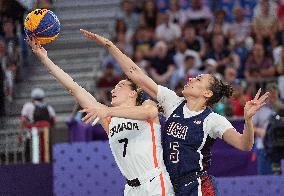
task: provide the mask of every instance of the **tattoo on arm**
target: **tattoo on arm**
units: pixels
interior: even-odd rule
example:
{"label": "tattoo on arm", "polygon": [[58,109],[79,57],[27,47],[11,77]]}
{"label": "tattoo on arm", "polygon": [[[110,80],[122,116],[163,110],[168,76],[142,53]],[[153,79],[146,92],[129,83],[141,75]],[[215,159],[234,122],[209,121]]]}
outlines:
{"label": "tattoo on arm", "polygon": [[131,74],[137,70],[137,68],[133,66],[130,67],[130,72]]}
{"label": "tattoo on arm", "polygon": [[109,40],[105,40],[106,42],[105,46],[108,48],[111,47],[110,42],[109,44]]}

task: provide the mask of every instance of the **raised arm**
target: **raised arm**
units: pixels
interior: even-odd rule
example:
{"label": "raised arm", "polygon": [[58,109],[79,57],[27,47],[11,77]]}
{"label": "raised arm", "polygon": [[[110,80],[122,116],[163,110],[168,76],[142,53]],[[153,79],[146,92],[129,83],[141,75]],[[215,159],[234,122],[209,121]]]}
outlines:
{"label": "raised arm", "polygon": [[252,118],[255,114],[265,103],[265,101],[269,95],[269,93],[267,92],[259,98],[261,90],[259,90],[254,99],[246,103],[244,110],[245,126],[242,134],[241,134],[234,129],[229,129],[224,133],[223,137],[224,141],[241,150],[247,151],[251,150],[252,147],[254,143],[254,128],[252,120]]}
{"label": "raised arm", "polygon": [[85,123],[89,123],[93,121],[96,117],[104,118],[109,117],[117,117],[130,119],[139,120],[150,120],[156,123],[159,123],[158,116],[158,111],[156,103],[150,100],[145,100],[141,106],[134,106],[128,107],[124,106],[114,107],[110,107],[106,109],[98,109],[94,108],[90,109],[85,109],[81,111],[83,112],[87,112],[87,115],[81,120],[85,122]]}
{"label": "raised arm", "polygon": [[97,44],[105,46],[108,50],[113,56],[120,65],[122,69],[127,76],[132,81],[150,95],[152,98],[157,99],[158,85],[139,68],[131,59],[124,54],[109,40],[99,35],[95,34],[92,33],[85,30],[81,29],[82,34],[88,38],[96,42]]}
{"label": "raised arm", "polygon": [[[98,102],[97,101],[92,95],[83,88],[80,86],[75,82],[74,82],[72,78],[60,68],[52,62],[49,58],[47,54],[47,51],[34,39],[28,39],[27,41],[30,46],[31,46],[32,50],[44,66],[48,69],[49,73],[55,77],[70,93],[73,97],[74,96],[82,108],[105,108],[106,106]],[[102,119],[101,122],[105,129],[108,131],[108,127],[106,123],[106,119]]]}

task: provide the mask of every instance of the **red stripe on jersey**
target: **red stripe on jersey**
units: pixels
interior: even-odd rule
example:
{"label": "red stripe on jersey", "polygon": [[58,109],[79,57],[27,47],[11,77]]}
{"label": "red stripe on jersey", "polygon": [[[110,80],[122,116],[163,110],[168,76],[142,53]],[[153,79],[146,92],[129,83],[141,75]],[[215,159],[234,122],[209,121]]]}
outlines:
{"label": "red stripe on jersey", "polygon": [[[153,149],[153,153],[154,167],[157,168],[159,167],[157,159],[156,143],[155,140],[156,142],[155,137],[155,133],[153,123],[153,122],[149,120],[146,122],[148,122],[151,128],[152,138]],[[162,173],[158,176],[160,176],[161,187],[162,191],[162,196],[165,196],[165,186],[163,177]]]}
{"label": "red stripe on jersey", "polygon": [[201,189],[202,195],[207,196],[215,196],[215,192],[213,184],[211,180],[210,176],[202,176],[201,178],[200,176],[201,182]]}

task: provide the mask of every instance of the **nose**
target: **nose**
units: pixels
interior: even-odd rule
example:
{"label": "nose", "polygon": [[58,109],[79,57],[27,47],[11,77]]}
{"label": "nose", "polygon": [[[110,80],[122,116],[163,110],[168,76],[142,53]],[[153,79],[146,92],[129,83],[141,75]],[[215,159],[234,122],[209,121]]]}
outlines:
{"label": "nose", "polygon": [[112,89],[111,92],[111,94],[113,94],[115,89]]}

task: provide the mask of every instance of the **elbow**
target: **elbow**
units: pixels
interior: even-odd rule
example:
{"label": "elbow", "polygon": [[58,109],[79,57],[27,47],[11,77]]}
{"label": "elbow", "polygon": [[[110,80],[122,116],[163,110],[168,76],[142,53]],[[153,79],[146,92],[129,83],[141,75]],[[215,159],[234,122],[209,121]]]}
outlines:
{"label": "elbow", "polygon": [[240,148],[240,150],[248,152],[252,150],[253,144],[247,144],[249,145],[245,145]]}

